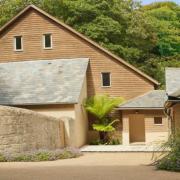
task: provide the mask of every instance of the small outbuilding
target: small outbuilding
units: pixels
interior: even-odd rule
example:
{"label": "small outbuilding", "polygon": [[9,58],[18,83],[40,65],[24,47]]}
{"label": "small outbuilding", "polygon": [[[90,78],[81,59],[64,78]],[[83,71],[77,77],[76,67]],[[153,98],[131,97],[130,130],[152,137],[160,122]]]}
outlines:
{"label": "small outbuilding", "polygon": [[87,96],[86,74],[89,58],[78,58],[76,59],[62,59],[44,60],[24,61],[18,62],[0,63],[0,104],[2,105],[19,107],[29,109],[49,116],[53,116],[57,118],[68,117],[64,122],[65,126],[66,138],[66,145],[71,146],[79,147],[85,144],[87,140],[88,122],[87,118],[86,113],[83,107],[83,101]]}
{"label": "small outbuilding", "polygon": [[164,109],[164,104],[167,98],[166,93],[164,90],[153,90],[143,95],[130,100],[119,106],[117,109],[121,111],[122,117],[122,140],[124,145],[135,144],[148,144],[146,145],[157,143],[168,140],[169,131],[169,127],[170,125],[166,115],[165,116]]}

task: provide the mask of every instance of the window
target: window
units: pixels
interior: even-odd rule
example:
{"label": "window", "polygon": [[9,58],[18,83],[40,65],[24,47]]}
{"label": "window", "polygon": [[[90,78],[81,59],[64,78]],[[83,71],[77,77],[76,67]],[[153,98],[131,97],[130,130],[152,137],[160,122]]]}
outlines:
{"label": "window", "polygon": [[43,37],[44,49],[51,49],[52,47],[52,35],[50,34],[44,34]]}
{"label": "window", "polygon": [[103,72],[101,73],[102,87],[110,87],[111,85],[111,76],[109,75],[112,75],[108,72]]}
{"label": "window", "polygon": [[154,117],[154,124],[157,125],[162,125],[162,117]]}
{"label": "window", "polygon": [[15,36],[14,39],[14,50],[17,51],[22,51],[23,49],[23,47],[22,36]]}

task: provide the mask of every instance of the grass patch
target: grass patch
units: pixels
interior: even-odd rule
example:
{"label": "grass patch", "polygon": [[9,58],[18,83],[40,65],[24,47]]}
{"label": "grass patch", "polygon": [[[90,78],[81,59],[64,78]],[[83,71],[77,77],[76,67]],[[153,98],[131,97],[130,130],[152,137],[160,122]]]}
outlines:
{"label": "grass patch", "polygon": [[78,149],[73,149],[68,148],[64,149],[60,149],[52,151],[46,150],[39,150],[34,152],[30,152],[19,154],[10,155],[8,154],[0,154],[0,162],[31,162],[48,161],[52,161],[60,159],[65,159],[74,158],[78,157],[82,155]]}

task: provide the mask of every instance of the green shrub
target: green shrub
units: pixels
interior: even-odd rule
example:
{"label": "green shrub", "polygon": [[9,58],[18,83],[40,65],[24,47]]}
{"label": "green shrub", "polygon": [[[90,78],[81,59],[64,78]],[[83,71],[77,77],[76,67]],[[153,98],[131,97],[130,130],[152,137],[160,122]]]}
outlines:
{"label": "green shrub", "polygon": [[90,143],[90,145],[103,145],[107,143],[105,143],[99,139],[96,140],[92,140]]}
{"label": "green shrub", "polygon": [[176,171],[180,172],[180,130],[176,130],[176,133],[170,136],[168,142],[167,142],[164,144],[163,145],[164,150],[165,148],[169,150],[169,152],[163,153],[163,157],[155,162],[156,167],[159,169],[163,170]]}
{"label": "green shrub", "polygon": [[120,140],[118,139],[112,139],[109,143],[109,145],[117,145],[121,144]]}
{"label": "green shrub", "polygon": [[24,155],[17,155],[13,157],[12,157],[10,161],[24,162],[26,162],[31,161],[32,157],[31,155],[27,155],[23,154]]}
{"label": "green shrub", "polygon": [[38,152],[40,153],[36,153],[33,157],[34,161],[47,161],[51,159],[51,155],[53,155],[49,152]]}
{"label": "green shrub", "polygon": [[0,155],[0,162],[6,162],[6,158],[1,154]]}
{"label": "green shrub", "polygon": [[111,139],[107,142],[105,143],[99,139],[98,140],[94,140],[90,142],[90,145],[117,145],[122,144],[120,140],[118,139]]}
{"label": "green shrub", "polygon": [[0,162],[30,162],[47,161],[51,161],[61,159],[66,159],[79,157],[81,154],[79,150],[75,149],[65,148],[67,149],[61,149],[53,151],[41,150],[33,152],[29,152],[21,154],[7,155],[0,154]]}

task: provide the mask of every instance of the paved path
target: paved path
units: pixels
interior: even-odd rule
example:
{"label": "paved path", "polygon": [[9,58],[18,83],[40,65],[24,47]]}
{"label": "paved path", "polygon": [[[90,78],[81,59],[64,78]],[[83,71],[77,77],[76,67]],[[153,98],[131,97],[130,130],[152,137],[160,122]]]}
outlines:
{"label": "paved path", "polygon": [[109,146],[105,145],[88,145],[84,146],[80,149],[82,153],[83,152],[159,152],[163,150],[164,152],[165,150],[163,149],[159,147],[161,146],[157,145],[107,145]]}
{"label": "paved path", "polygon": [[180,173],[175,173],[163,171],[156,171],[153,166],[147,166],[151,161],[152,153],[88,153],[83,156],[79,158],[73,159],[61,160],[50,162],[42,162],[16,163],[0,163],[0,180],[180,180]]}

